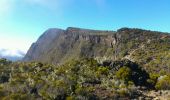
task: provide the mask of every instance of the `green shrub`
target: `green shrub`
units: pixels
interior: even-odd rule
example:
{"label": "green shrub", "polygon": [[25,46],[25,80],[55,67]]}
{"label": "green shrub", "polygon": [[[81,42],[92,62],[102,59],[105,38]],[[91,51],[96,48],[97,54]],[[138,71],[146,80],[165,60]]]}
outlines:
{"label": "green shrub", "polygon": [[170,75],[166,75],[159,77],[155,87],[157,88],[155,89],[164,90],[170,90]]}
{"label": "green shrub", "polygon": [[149,75],[149,79],[147,81],[150,85],[151,87],[155,87],[155,86],[157,82],[157,80],[159,76],[160,75],[152,73]]}
{"label": "green shrub", "polygon": [[125,66],[121,68],[116,72],[116,77],[119,79],[126,80],[124,81],[129,81],[131,77],[132,72],[131,69]]}

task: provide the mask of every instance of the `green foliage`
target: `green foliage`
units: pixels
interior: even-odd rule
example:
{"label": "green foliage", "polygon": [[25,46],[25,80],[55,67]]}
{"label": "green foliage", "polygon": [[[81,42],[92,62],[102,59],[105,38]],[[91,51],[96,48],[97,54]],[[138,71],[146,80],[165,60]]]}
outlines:
{"label": "green foliage", "polygon": [[[148,79],[148,81],[151,84],[158,89],[169,89],[169,81],[164,81],[169,79],[169,75],[161,79],[159,74],[152,74],[151,72],[149,79],[146,77],[147,73],[134,63],[127,60],[117,61],[113,62],[111,67],[104,64],[98,63],[98,61],[91,58],[83,58],[79,60],[71,60],[64,64],[56,66],[45,64],[33,62],[29,63],[18,62],[10,63],[6,63],[1,66],[0,75],[0,99],[5,100],[33,100],[40,99],[55,100],[53,99],[60,100],[82,100],[80,99],[95,100],[101,98],[105,96],[109,98],[113,98],[115,94],[123,97],[128,97],[131,92],[132,88],[141,84],[137,84],[142,80]],[[7,61],[2,60],[3,63]]]}
{"label": "green foliage", "polygon": [[17,93],[13,93],[15,94],[10,94],[10,95],[3,98],[1,99],[4,100],[30,100],[30,99],[34,100],[31,95],[23,94]]}
{"label": "green foliage", "polygon": [[155,86],[157,90],[158,89],[165,90],[169,90],[170,88],[170,75],[164,75],[166,76],[161,76],[159,77],[157,82]]}
{"label": "green foliage", "polygon": [[12,62],[4,58],[3,58],[1,59],[0,60],[0,66],[8,65],[12,63]]}
{"label": "green foliage", "polygon": [[120,96],[124,96],[125,97],[129,95],[128,90],[126,89],[122,89],[118,91],[118,93]]}
{"label": "green foliage", "polygon": [[[5,59],[0,59],[0,100],[42,100],[40,99],[49,100],[90,100],[103,99],[103,97],[108,97],[106,99],[110,100],[116,95],[130,99],[129,94],[133,94],[136,89],[136,87],[141,86],[145,87],[148,89],[166,90],[170,90],[170,39],[168,34],[162,34],[158,32],[154,32],[137,29],[133,29],[124,28],[117,31],[119,32],[95,31],[86,32],[84,31],[78,31],[77,34],[71,33],[68,35],[61,35],[62,38],[58,38],[58,40],[52,42],[57,42],[48,46],[50,50],[47,49],[48,52],[44,52],[38,55],[41,55],[37,61],[42,61],[47,63],[60,64],[56,66],[42,63],[38,62],[12,62]],[[104,63],[106,59],[111,62]],[[114,43],[112,43],[116,40],[114,39],[118,40]]]}
{"label": "green foliage", "polygon": [[102,77],[104,75],[108,75],[109,73],[109,68],[107,67],[100,66],[102,67],[98,67],[97,71],[95,72],[95,76],[98,78]]}
{"label": "green foliage", "polygon": [[147,81],[153,88],[156,84],[157,82],[157,80],[159,76],[160,75],[152,73],[151,72],[150,77]]}
{"label": "green foliage", "polygon": [[131,79],[131,75],[132,73],[131,69],[125,66],[121,68],[116,72],[116,77],[123,80],[127,81]]}
{"label": "green foliage", "polygon": [[1,76],[0,74],[0,83],[3,83],[8,82],[9,78],[9,75],[2,74]]}

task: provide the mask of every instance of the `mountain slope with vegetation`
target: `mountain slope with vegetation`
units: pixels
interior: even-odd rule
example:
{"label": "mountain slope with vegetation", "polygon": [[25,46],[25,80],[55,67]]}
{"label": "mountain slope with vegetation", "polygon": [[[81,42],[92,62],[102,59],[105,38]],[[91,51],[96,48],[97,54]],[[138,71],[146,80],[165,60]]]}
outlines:
{"label": "mountain slope with vegetation", "polygon": [[49,29],[33,44],[27,53],[22,62],[12,62],[5,59],[0,59],[0,99],[5,100],[120,100],[127,100],[131,99],[150,100],[154,99],[165,100],[170,97],[170,36],[168,33],[164,33],[139,29],[122,28],[116,31],[104,31],[74,28],[71,27],[65,30],[59,29]]}
{"label": "mountain slope with vegetation", "polygon": [[[107,60],[116,61],[114,60],[128,59],[133,62],[135,62],[142,66],[148,71],[153,71],[156,73],[161,72],[159,73],[169,72],[170,70],[170,35],[167,33],[158,32],[139,29],[137,29],[123,28],[116,31],[104,31],[84,29],[70,27],[65,30],[57,29],[51,29],[45,32],[46,35],[42,35],[37,41],[30,49],[23,60],[26,61],[38,61],[44,63],[55,64],[53,65],[59,64],[63,64],[68,61],[74,59],[78,59],[83,57],[88,58],[93,58],[98,60],[99,61]],[[51,36],[51,34],[58,34],[52,38],[52,39],[45,36]]]}

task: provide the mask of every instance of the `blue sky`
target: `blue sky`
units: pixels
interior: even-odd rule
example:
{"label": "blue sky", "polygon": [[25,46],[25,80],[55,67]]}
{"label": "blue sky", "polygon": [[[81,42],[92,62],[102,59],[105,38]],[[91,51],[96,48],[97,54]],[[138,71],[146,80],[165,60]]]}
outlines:
{"label": "blue sky", "polygon": [[116,30],[122,27],[139,28],[153,30],[157,31],[170,32],[170,0],[0,0],[0,49],[20,50],[26,52],[30,46],[32,42],[36,41],[36,40],[43,32],[49,28],[55,28],[55,27],[64,29],[71,26],[74,27],[88,28],[93,29],[112,30]]}

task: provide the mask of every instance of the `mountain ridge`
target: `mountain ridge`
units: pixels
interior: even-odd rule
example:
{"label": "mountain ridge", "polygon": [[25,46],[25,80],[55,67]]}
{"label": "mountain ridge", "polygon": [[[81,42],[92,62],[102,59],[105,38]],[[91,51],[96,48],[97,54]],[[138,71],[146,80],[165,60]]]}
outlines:
{"label": "mountain ridge", "polygon": [[[141,58],[137,56],[138,53],[145,52],[146,54],[145,50],[147,50],[147,52],[153,53],[153,54],[153,58],[159,55],[154,54],[156,52],[160,53],[160,50],[169,52],[168,51],[170,40],[170,36],[168,33],[146,30],[135,28],[123,28],[119,29],[116,31],[98,30],[86,29],[71,27],[70,27],[65,30],[59,29],[50,29],[45,32],[46,36],[43,37],[46,39],[42,39],[42,43],[37,42],[33,44],[28,52],[24,58],[23,61],[38,61],[44,63],[57,64],[61,64],[66,62],[72,59],[78,59],[83,57],[88,58],[94,58],[100,60],[98,61],[107,60],[115,60],[127,58],[132,61],[140,63],[145,66],[145,60],[149,59],[150,53],[149,55],[148,53],[148,58],[144,59]],[[51,31],[53,35],[54,34],[58,34],[56,36],[48,38],[48,34],[50,37]],[[150,51],[152,46],[158,46],[158,48],[152,48],[155,51]],[[40,41],[43,36],[42,34],[42,36],[36,41]],[[165,46],[164,48],[159,45]],[[60,30],[61,31],[56,31],[56,30]]]}
{"label": "mountain ridge", "polygon": [[12,62],[5,59],[0,59],[1,72],[0,79],[1,86],[0,87],[0,98],[11,99],[9,98],[28,99],[50,99],[65,100],[70,99],[77,100],[95,100],[130,99],[145,99],[149,100],[156,99],[164,100],[170,97],[170,34],[159,32],[137,29],[122,28],[117,31],[103,31],[74,28],[68,28],[67,30],[57,29],[50,29],[44,32],[36,42],[32,44],[32,45],[25,57],[23,62]]}

